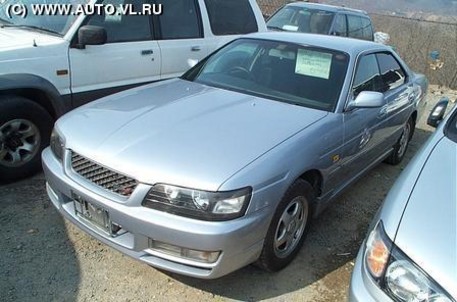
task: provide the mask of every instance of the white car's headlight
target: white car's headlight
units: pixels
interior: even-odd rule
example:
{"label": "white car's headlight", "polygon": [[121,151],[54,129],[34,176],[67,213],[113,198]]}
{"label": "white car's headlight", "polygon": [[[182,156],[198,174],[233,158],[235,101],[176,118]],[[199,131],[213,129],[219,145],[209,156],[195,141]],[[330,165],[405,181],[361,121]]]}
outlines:
{"label": "white car's headlight", "polygon": [[143,206],[179,215],[198,219],[218,221],[234,219],[244,215],[250,200],[252,189],[249,187],[234,191],[220,192],[212,192],[197,190],[162,184],[157,184],[152,187],[143,202]]}
{"label": "white car's headlight", "polygon": [[51,134],[50,141],[50,147],[55,156],[61,161],[63,160],[64,148],[64,142],[60,135],[58,133],[54,128]]}
{"label": "white car's headlight", "polygon": [[429,276],[410,259],[397,247],[395,246],[385,233],[382,221],[380,221],[370,234],[366,243],[366,248],[364,256],[365,265],[372,278],[374,279],[381,289],[395,301],[408,302],[453,302],[447,293]]}

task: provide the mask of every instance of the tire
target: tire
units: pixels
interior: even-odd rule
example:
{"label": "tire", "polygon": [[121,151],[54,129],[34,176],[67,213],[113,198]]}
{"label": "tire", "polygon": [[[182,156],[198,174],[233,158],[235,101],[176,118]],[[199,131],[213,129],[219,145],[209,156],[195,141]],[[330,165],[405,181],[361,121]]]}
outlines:
{"label": "tire", "polygon": [[286,192],[279,204],[273,217],[265,239],[263,249],[259,258],[255,264],[265,270],[272,272],[279,271],[285,267],[295,258],[301,247],[308,231],[312,214],[311,206],[314,199],[314,191],[311,185],[306,181],[299,179],[292,184]]}
{"label": "tire", "polygon": [[394,148],[391,154],[386,158],[385,162],[392,165],[398,165],[403,159],[405,155],[414,130],[414,123],[411,117],[405,124],[401,135],[397,142],[394,146]]}
{"label": "tire", "polygon": [[53,125],[53,119],[47,111],[36,103],[23,97],[17,96],[0,96],[0,182],[8,182],[29,176],[41,170],[41,151],[48,145]]}

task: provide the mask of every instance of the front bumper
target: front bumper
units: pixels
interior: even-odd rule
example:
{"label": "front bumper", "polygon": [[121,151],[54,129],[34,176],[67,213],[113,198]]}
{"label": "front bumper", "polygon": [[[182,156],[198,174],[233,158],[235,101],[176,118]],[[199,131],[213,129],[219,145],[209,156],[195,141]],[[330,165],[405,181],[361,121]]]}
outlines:
{"label": "front bumper", "polygon": [[[42,154],[43,166],[47,181],[47,192],[53,204],[63,216],[87,233],[106,244],[123,253],[150,265],[167,271],[199,278],[212,279],[220,277],[234,271],[255,261],[259,256],[263,246],[263,239],[266,233],[271,216],[269,209],[265,208],[235,220],[219,222],[202,221],[178,216],[140,206],[141,202],[151,186],[139,184],[132,195],[127,200],[117,200],[108,193],[94,188],[92,184],[73,177],[67,166],[65,169],[48,147]],[[120,235],[113,237],[103,231],[90,222],[76,214],[72,196],[79,196],[90,203],[108,211],[111,220],[122,227],[122,231]],[[221,251],[220,255],[215,263],[205,263],[161,253],[150,249],[150,240],[159,241],[176,246],[201,251]]]}

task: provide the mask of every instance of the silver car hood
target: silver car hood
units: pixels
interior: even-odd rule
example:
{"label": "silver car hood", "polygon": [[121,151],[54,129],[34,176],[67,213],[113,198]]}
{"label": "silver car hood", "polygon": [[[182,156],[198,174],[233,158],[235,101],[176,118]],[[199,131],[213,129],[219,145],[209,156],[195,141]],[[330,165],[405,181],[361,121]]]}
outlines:
{"label": "silver car hood", "polygon": [[215,88],[178,79],[174,79],[122,92],[84,106],[71,112],[60,119],[56,127],[66,140],[66,147],[101,164],[135,178],[141,182],[153,184],[158,182],[215,191],[228,179],[247,165],[298,132],[326,116],[327,112],[302,107]]}
{"label": "silver car hood", "polygon": [[449,293],[457,299],[457,289],[456,285],[457,277],[457,193],[456,188],[457,148],[455,143],[444,137],[437,144],[431,153],[417,181],[402,218],[395,241],[397,246],[436,281]]}

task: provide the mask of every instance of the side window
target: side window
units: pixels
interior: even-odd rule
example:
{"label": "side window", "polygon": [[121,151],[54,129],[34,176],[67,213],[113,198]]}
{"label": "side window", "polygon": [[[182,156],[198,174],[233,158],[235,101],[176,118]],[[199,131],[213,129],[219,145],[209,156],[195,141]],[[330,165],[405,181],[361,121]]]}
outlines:
{"label": "side window", "polygon": [[346,15],[342,14],[340,14],[336,16],[336,17],[334,29],[334,33],[336,36],[340,36],[347,37],[347,24]]}
{"label": "side window", "polygon": [[163,12],[159,17],[160,26],[162,35],[162,39],[177,39],[200,38],[202,37],[201,22],[199,16],[199,12],[198,5],[195,0],[167,0]]}
{"label": "side window", "polygon": [[381,72],[382,84],[381,92],[385,92],[396,88],[400,86],[405,83],[406,79],[406,73],[395,58],[391,54],[385,53],[376,54]]}
{"label": "side window", "polygon": [[249,0],[239,0],[235,1],[225,0],[205,0],[205,3],[208,13],[212,31],[214,35],[220,35],[243,34],[254,32],[258,30],[257,24],[254,13],[252,10]]}
{"label": "side window", "polygon": [[[91,16],[87,24],[103,27],[107,33],[107,43],[143,41],[152,39],[152,34],[150,22],[150,17],[147,15],[135,15],[121,14],[119,10],[118,14],[111,15],[101,14],[96,14]],[[121,5],[131,5],[136,8],[143,5],[144,1],[140,0],[107,0],[102,3],[105,5],[109,4],[119,9]]]}
{"label": "side window", "polygon": [[361,19],[362,21],[363,39],[368,40],[373,40],[373,31],[370,19],[362,17]]}
{"label": "side window", "polygon": [[360,92],[365,91],[375,91],[380,92],[380,75],[377,60],[375,54],[371,54],[362,57],[357,64],[357,68],[352,89],[355,98]]}
{"label": "side window", "polygon": [[348,36],[354,38],[363,39],[362,21],[361,17],[353,15],[349,15],[347,16],[348,20]]}

